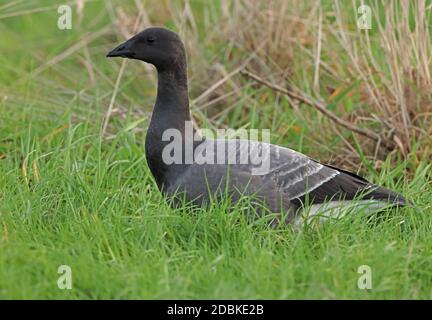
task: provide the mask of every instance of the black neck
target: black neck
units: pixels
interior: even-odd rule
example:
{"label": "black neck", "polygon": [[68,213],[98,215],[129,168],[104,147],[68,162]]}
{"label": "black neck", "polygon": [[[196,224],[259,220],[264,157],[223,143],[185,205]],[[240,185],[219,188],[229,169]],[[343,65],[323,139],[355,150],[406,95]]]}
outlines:
{"label": "black neck", "polygon": [[184,142],[185,134],[185,122],[191,120],[190,115],[188,93],[186,67],[186,62],[180,64],[174,65],[169,69],[158,69],[158,86],[157,97],[146,139],[146,157],[151,171],[160,189],[163,189],[167,175],[174,170],[179,170],[186,167],[177,165],[166,165],[162,159],[162,153],[165,146],[171,142],[167,141],[162,141],[162,136],[166,129],[175,129],[180,131]]}
{"label": "black neck", "polygon": [[158,70],[158,84],[157,97],[155,107],[153,114],[164,113],[170,113],[169,115],[176,119],[185,121],[190,119],[189,102],[186,70],[183,68],[177,67],[169,70]]}

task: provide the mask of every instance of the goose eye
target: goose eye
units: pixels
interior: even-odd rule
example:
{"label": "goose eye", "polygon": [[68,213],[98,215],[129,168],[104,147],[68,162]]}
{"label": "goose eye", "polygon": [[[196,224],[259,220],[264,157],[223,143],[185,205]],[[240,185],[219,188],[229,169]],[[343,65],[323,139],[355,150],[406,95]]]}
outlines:
{"label": "goose eye", "polygon": [[151,44],[152,43],[156,40],[155,39],[153,36],[149,36],[148,38],[147,36],[147,42]]}

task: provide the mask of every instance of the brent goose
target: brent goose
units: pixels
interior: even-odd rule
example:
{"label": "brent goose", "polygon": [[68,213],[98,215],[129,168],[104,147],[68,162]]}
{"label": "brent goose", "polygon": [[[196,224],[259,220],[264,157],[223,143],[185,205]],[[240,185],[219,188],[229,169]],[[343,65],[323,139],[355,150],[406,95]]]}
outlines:
{"label": "brent goose", "polygon": [[[374,208],[388,206],[404,206],[406,202],[402,196],[393,191],[370,183],[362,177],[344,170],[320,163],[298,152],[276,145],[244,139],[233,140],[202,138],[192,126],[188,126],[191,120],[188,95],[186,56],[185,49],[180,38],[176,33],[164,28],[152,27],[137,34],[108,53],[106,57],[120,57],[141,60],[156,67],[158,75],[157,98],[146,137],[145,148],[147,162],[161,192],[169,198],[185,200],[198,205],[203,205],[216,198],[229,194],[235,202],[245,195],[251,195],[264,201],[267,209],[274,213],[284,213],[284,222],[298,221],[304,212],[305,203],[311,204],[310,211],[319,212],[325,207],[343,207],[359,203],[373,203]],[[255,158],[260,157],[269,164],[265,172],[258,172]],[[167,161],[167,154],[172,156],[173,152],[180,153],[179,161],[173,161],[171,156]],[[182,145],[172,146],[176,131]],[[246,149],[250,161],[240,161]]]}

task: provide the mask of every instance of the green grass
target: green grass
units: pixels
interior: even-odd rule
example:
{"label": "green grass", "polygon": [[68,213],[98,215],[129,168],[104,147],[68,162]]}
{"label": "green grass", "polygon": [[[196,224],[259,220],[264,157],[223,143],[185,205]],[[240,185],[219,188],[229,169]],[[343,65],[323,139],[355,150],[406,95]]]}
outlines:
{"label": "green grass", "polygon": [[[368,218],[356,214],[319,227],[312,223],[297,231],[287,226],[270,230],[262,220],[252,223],[242,218],[240,207],[230,210],[223,205],[193,213],[186,208],[172,210],[160,195],[145,163],[142,148],[132,133],[123,133],[111,142],[101,141],[89,122],[81,122],[53,135],[43,126],[31,126],[24,135],[13,136],[14,126],[8,127],[10,138],[2,142],[9,152],[0,167],[0,223],[2,227],[0,246],[0,298],[277,298],[432,298],[432,276],[432,219],[429,202],[432,192],[428,181],[430,168],[421,164],[412,179],[400,181],[397,185],[390,185],[414,200],[418,207],[391,211]],[[57,289],[57,268],[61,265],[70,265],[73,276],[73,290]],[[357,288],[357,268],[368,264],[372,269],[373,290],[365,291]],[[400,168],[384,169],[376,182],[386,184],[403,172],[402,163]],[[27,158],[27,172],[24,178],[22,167],[23,157]],[[38,183],[34,171],[33,161],[37,161]]]}
{"label": "green grass", "polygon": [[[93,1],[86,3],[83,21],[72,30],[63,32],[56,28],[56,1],[24,2],[15,1],[16,5],[0,10],[0,61],[0,299],[125,299],[129,298],[162,299],[242,298],[247,299],[339,299],[343,298],[376,299],[432,299],[432,185],[431,166],[427,159],[419,160],[415,150],[425,147],[413,142],[413,150],[405,160],[389,154],[378,171],[358,145],[358,169],[372,181],[397,190],[413,201],[417,207],[394,210],[369,217],[361,214],[352,214],[342,219],[318,225],[313,222],[299,229],[283,226],[273,229],[268,227],[265,219],[251,222],[241,212],[248,199],[229,209],[229,202],[214,204],[210,209],[194,211],[187,208],[171,209],[160,194],[145,162],[143,143],[145,133],[134,129],[138,127],[145,129],[156,89],[137,62],[128,62],[115,104],[124,117],[112,115],[108,137],[101,138],[101,126],[119,68],[118,62],[105,60],[104,53],[122,39],[115,31],[109,2]],[[332,136],[327,148],[308,139],[308,135],[318,130],[327,131],[331,124],[316,113],[305,110],[305,119],[297,118],[286,100],[275,101],[267,90],[246,84],[237,103],[230,105],[207,125],[212,127],[224,124],[231,127],[271,128],[272,142],[292,148],[322,159],[329,159],[333,148],[343,146],[340,135]],[[100,30],[109,25],[108,32],[50,66],[44,64],[77,43],[83,34]],[[72,267],[73,290],[59,290],[57,268],[62,265]],[[358,267],[369,265],[372,271],[372,290],[361,290],[357,287]],[[201,81],[196,65],[192,65],[191,97],[198,96],[210,82]],[[207,45],[205,57],[216,57],[225,42]],[[201,1],[191,1],[198,17],[207,16],[200,11],[211,10]],[[357,105],[356,94],[342,96],[344,106]],[[202,122],[213,113],[195,109],[194,114]],[[90,71],[81,64],[89,58],[92,63],[95,82],[91,81]],[[32,8],[38,8],[42,2],[51,9],[38,13],[25,13]],[[136,8],[133,0],[123,6],[132,13]],[[236,66],[236,61],[223,61],[228,71]],[[349,132],[343,131],[343,139],[354,139]],[[310,73],[298,82],[310,83]],[[13,11],[23,13],[10,17],[3,17]],[[160,11],[149,8],[151,15]]]}

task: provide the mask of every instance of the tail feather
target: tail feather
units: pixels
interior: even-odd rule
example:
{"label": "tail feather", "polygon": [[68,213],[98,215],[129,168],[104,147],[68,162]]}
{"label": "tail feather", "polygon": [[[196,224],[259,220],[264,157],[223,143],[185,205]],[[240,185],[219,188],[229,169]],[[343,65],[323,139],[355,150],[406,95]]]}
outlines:
{"label": "tail feather", "polygon": [[317,204],[329,201],[351,200],[358,199],[367,200],[371,199],[384,202],[390,205],[399,206],[405,206],[410,203],[400,194],[392,190],[370,183],[365,179],[353,173],[330,166],[327,167],[339,171],[339,174],[332,179],[311,191],[306,195],[298,199],[302,203],[306,203]]}
{"label": "tail feather", "polygon": [[406,199],[400,194],[394,191],[381,186],[371,185],[370,189],[373,191],[369,192],[368,194],[367,189],[362,199],[371,199],[383,201],[396,206],[404,206],[408,204]]}

